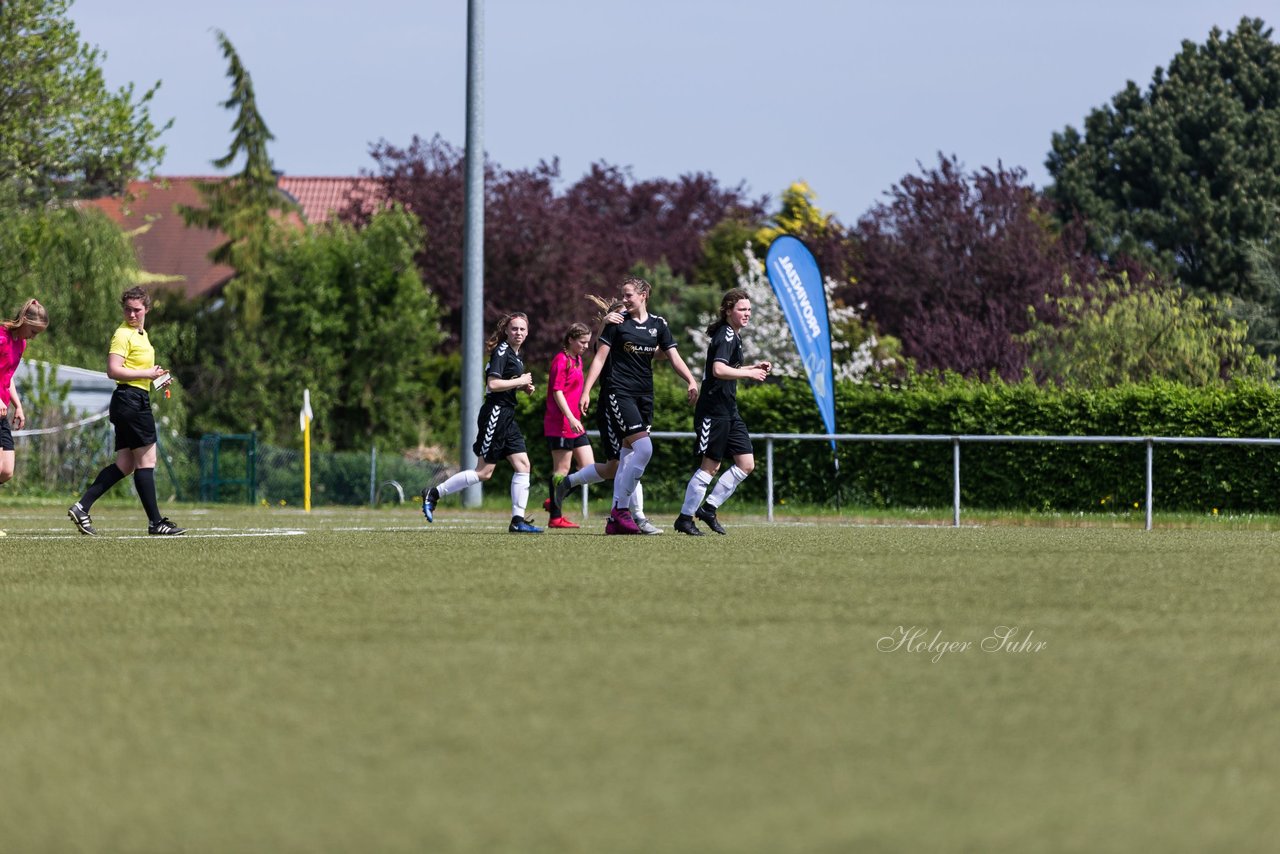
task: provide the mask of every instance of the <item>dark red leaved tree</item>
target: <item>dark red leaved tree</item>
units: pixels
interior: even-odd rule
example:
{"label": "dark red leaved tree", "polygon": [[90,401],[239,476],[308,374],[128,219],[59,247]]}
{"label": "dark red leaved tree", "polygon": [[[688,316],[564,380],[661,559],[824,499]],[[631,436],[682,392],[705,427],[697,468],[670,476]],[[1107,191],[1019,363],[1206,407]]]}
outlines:
{"label": "dark red leaved tree", "polygon": [[1025,350],[1013,337],[1029,328],[1028,306],[1036,305],[1044,320],[1043,297],[1062,293],[1064,274],[1076,281],[1090,281],[1098,274],[1099,262],[1085,250],[1082,231],[1073,225],[1061,230],[1051,215],[1050,203],[1027,182],[1025,169],[984,168],[966,176],[956,159],[939,155],[939,167],[906,177],[889,191],[889,202],[877,205],[860,220],[852,233],[850,267],[856,280],[846,297],[865,304],[881,330],[902,340],[903,352],[924,369],[950,369],[968,376],[987,376],[993,371],[1007,379],[1018,379],[1025,367]]}
{"label": "dark red leaved tree", "polygon": [[[692,279],[702,258],[703,237],[728,216],[763,219],[764,200],[747,200],[743,186],[723,189],[713,177],[699,172],[674,179],[634,180],[628,170],[601,162],[593,165],[581,179],[561,190],[560,164],[555,159],[530,169],[508,170],[486,162],[485,295],[487,326],[505,311],[520,310],[529,314],[533,330],[526,352],[531,359],[543,361],[559,346],[559,337],[570,321],[590,321],[594,311],[583,298],[586,293],[614,294],[623,278],[638,264],[653,266],[665,260],[675,274]],[[426,245],[419,261],[426,283],[444,304],[451,347],[456,345],[461,313],[464,152],[438,137],[426,141],[416,137],[404,150],[383,142],[373,148],[376,172],[390,199],[403,203],[422,220]]]}

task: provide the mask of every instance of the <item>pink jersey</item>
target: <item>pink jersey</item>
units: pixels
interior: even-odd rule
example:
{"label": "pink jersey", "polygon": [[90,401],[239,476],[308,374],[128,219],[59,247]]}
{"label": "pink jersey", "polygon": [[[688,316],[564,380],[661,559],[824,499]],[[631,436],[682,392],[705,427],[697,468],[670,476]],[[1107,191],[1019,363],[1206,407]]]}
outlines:
{"label": "pink jersey", "polygon": [[[7,406],[12,403],[10,390],[14,374],[29,342],[25,339],[16,338],[11,335],[11,330],[0,324],[0,398]],[[579,389],[582,383],[581,373],[579,369]]]}
{"label": "pink jersey", "polygon": [[544,421],[544,434],[549,437],[575,437],[583,434],[571,430],[568,420],[563,415],[554,398],[553,392],[557,390],[563,392],[570,411],[580,422],[582,416],[580,405],[581,392],[584,384],[582,358],[570,358],[563,350],[553,358],[548,379],[548,391]]}

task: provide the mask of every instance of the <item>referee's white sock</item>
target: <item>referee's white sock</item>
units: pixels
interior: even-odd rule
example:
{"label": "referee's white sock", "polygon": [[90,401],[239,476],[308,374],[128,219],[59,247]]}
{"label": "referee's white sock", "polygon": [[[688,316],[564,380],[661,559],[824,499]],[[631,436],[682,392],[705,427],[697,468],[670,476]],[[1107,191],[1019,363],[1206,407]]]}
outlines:
{"label": "referee's white sock", "polygon": [[687,484],[685,499],[680,512],[686,516],[693,516],[712,480],[712,475],[699,467],[694,473]]}
{"label": "referee's white sock", "polygon": [[707,500],[708,504],[715,508],[721,506],[733,493],[739,484],[741,484],[749,475],[734,464],[720,477]]}

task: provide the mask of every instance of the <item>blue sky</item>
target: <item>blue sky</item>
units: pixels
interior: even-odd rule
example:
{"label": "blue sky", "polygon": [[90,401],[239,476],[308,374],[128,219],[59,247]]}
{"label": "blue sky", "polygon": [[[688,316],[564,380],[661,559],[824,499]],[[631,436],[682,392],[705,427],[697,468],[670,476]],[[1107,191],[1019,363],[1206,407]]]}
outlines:
{"label": "blue sky", "polygon": [[[1203,43],[1213,25],[1231,31],[1245,15],[1280,24],[1280,0],[1077,0],[1073,3],[995,0],[774,0],[485,0],[485,135],[488,154],[509,169],[559,157],[565,182],[576,180],[595,160],[628,167],[639,179],[706,171],[728,186],[744,181],[751,195],[777,195],[794,179],[808,180],[823,207],[852,224],[903,176],[935,162],[938,151],[957,155],[967,168],[1021,165],[1038,187],[1048,182],[1043,165],[1053,132],[1075,125],[1132,79],[1145,88],[1155,68],[1169,63],[1184,38]],[[70,10],[83,39],[105,50],[108,85],[162,83],[152,113],[173,122],[161,175],[207,174],[229,145],[231,114],[218,106],[230,89],[212,29],[226,31],[253,76],[262,112],[277,139],[271,149],[276,166],[291,175],[350,175],[373,166],[368,146],[381,138],[402,146],[415,134],[464,143],[466,0],[202,0],[78,0]]]}

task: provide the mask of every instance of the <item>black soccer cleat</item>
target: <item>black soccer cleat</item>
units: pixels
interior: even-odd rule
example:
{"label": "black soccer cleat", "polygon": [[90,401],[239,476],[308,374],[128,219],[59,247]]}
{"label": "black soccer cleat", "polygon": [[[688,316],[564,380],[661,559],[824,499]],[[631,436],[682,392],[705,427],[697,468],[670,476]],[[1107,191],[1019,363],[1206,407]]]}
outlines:
{"label": "black soccer cleat", "polygon": [[162,517],[159,521],[149,524],[148,529],[148,534],[154,536],[175,536],[185,534],[186,530],[177,526],[166,517]]}
{"label": "black soccer cleat", "polygon": [[704,502],[695,512],[696,518],[702,521],[714,532],[721,535],[725,535],[728,533],[719,522],[714,508]]}
{"label": "black soccer cleat", "polygon": [[440,497],[438,490],[434,487],[429,488],[424,488],[421,493],[422,499],[422,511],[425,518],[429,523],[434,521],[434,511]]}
{"label": "black soccer cleat", "polygon": [[509,533],[528,534],[538,534],[543,533],[543,529],[534,525],[527,519],[517,516],[513,516],[508,529]]}
{"label": "black soccer cleat", "polygon": [[693,517],[681,513],[676,519],[673,525],[674,530],[678,532],[693,536],[704,536],[704,534],[695,524]]}
{"label": "black soccer cleat", "polygon": [[557,507],[562,507],[565,499],[572,488],[568,481],[568,476],[558,476],[553,479],[553,485],[554,495],[551,503]]}
{"label": "black soccer cleat", "polygon": [[98,534],[92,525],[90,514],[82,508],[81,504],[78,502],[68,509],[68,516],[73,522],[81,533],[85,535],[94,536]]}

